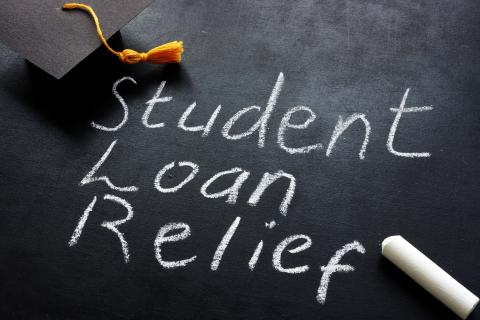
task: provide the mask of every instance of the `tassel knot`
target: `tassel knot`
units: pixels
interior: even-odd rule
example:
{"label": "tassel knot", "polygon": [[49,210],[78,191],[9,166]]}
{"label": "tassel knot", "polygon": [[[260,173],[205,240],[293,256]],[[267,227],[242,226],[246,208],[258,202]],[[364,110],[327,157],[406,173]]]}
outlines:
{"label": "tassel knot", "polygon": [[125,49],[121,52],[120,52],[118,56],[120,61],[123,63],[130,64],[136,64],[142,62],[146,62],[148,58],[148,54],[142,52],[140,53],[134,50],[130,49]]}

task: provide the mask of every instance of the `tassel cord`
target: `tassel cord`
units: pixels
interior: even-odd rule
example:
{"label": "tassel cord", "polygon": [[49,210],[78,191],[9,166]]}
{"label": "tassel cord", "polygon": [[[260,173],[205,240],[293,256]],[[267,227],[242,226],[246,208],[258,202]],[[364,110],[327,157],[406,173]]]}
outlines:
{"label": "tassel cord", "polygon": [[173,41],[156,47],[146,52],[140,52],[130,49],[125,49],[120,52],[118,52],[111,48],[107,42],[102,32],[98,18],[94,10],[90,6],[79,3],[65,3],[62,9],[79,9],[88,12],[93,19],[95,24],[97,33],[102,43],[110,52],[118,57],[121,62],[129,64],[135,64],[141,62],[148,62],[157,64],[164,63],[177,63],[181,61],[181,55],[183,52],[183,41]]}

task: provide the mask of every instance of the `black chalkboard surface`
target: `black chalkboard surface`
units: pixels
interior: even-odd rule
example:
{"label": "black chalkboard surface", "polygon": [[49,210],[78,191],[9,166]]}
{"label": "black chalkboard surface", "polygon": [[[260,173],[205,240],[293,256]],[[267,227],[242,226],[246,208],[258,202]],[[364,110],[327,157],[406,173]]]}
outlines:
{"label": "black chalkboard surface", "polygon": [[[101,48],[61,80],[56,80],[0,45],[0,198],[2,204],[0,230],[0,310],[2,319],[454,319],[457,317],[381,256],[380,243],[385,237],[400,233],[473,292],[480,293],[480,215],[480,40],[479,36],[480,4],[476,1],[231,1],[157,1],[110,40],[115,47],[151,48],[162,39],[183,39],[186,48],[182,64],[156,67],[150,65],[124,66]],[[349,244],[351,249],[342,256],[340,263],[354,267],[355,271],[332,273],[326,288],[323,269],[339,249]]]}

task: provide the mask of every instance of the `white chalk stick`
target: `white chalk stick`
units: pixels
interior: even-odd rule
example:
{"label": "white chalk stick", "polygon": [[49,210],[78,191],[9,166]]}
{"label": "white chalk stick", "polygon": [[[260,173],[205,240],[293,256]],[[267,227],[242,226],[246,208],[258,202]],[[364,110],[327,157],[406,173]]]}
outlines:
{"label": "white chalk stick", "polygon": [[466,319],[475,308],[480,299],[467,289],[402,237],[398,235],[386,238],[382,243],[382,255],[388,259],[420,285],[449,308],[461,318]]}

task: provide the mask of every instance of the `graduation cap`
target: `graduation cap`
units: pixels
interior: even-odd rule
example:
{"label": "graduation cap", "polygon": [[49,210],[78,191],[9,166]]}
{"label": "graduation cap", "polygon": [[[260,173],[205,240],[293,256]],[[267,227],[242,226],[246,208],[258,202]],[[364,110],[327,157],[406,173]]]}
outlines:
{"label": "graduation cap", "polygon": [[[153,0],[88,0],[88,6],[73,4],[64,8],[66,0],[4,0],[1,5],[0,16],[0,41],[40,68],[58,79],[62,77],[96,49],[103,44],[124,63],[135,63],[147,61],[157,63],[180,62],[182,49],[182,43],[177,41],[155,48],[145,53],[127,49],[118,52],[108,46],[107,40],[148,6]],[[72,12],[64,9],[80,9],[87,12]],[[98,22],[100,20],[101,28]]]}

